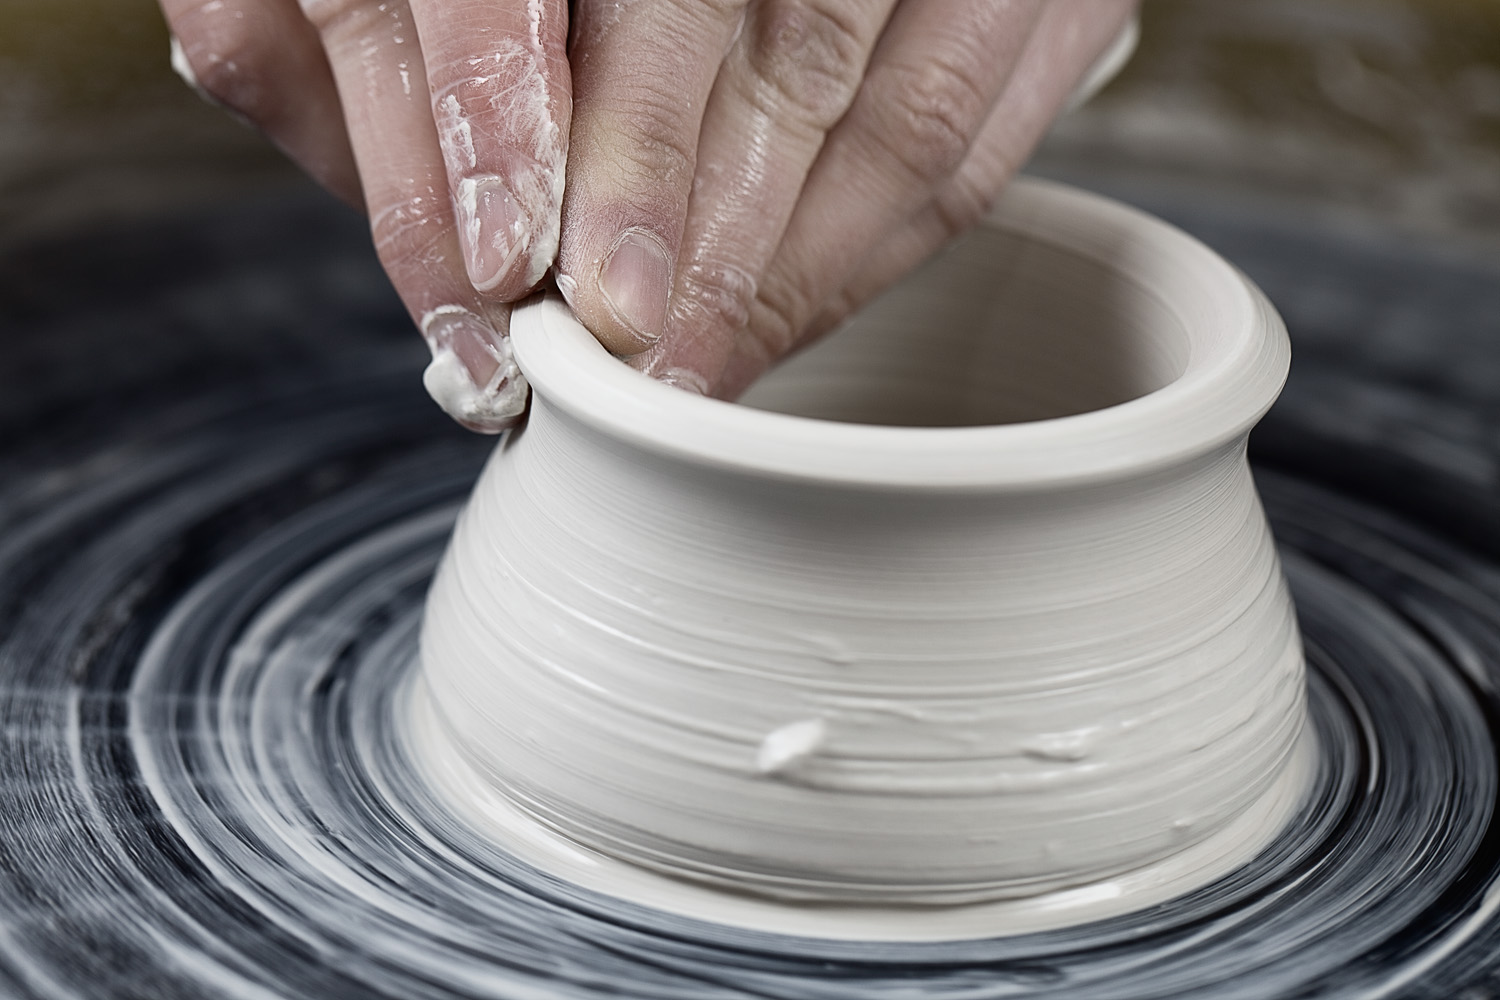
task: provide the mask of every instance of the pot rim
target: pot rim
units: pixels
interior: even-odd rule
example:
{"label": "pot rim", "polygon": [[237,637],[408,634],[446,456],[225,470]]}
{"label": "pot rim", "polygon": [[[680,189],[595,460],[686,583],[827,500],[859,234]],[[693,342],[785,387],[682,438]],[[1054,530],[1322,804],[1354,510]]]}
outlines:
{"label": "pot rim", "polygon": [[533,388],[533,406],[553,407],[608,438],[694,465],[779,479],[839,485],[954,492],[1001,488],[1044,488],[1101,483],[1145,474],[1192,460],[1245,435],[1278,397],[1289,369],[1290,347],[1283,323],[1267,299],[1244,275],[1203,243],[1157,218],[1109,199],[1052,182],[1016,179],[984,224],[1097,261],[1137,286],[1151,290],[1176,313],[1189,342],[1183,373],[1167,385],[1123,403],[1074,415],[1010,424],[961,427],[910,427],[845,423],[765,411],[701,396],[658,382],[616,359],[581,325],[556,293],[531,299],[512,313],[511,336],[517,362]]}

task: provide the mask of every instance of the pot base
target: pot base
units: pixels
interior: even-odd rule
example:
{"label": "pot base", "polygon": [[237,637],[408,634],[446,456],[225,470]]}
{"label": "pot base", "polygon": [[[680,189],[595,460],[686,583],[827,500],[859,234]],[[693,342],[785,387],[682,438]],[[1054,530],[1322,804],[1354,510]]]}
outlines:
{"label": "pot base", "polygon": [[777,899],[724,886],[689,881],[595,851],[548,827],[515,804],[476,771],[449,738],[419,674],[408,679],[405,694],[407,728],[400,735],[408,757],[440,799],[478,835],[548,876],[594,892],[680,916],[750,930],[832,940],[930,942],[972,940],[1052,930],[1130,913],[1179,897],[1232,873],[1259,854],[1302,809],[1319,754],[1315,733],[1307,726],[1271,790],[1222,829],[1165,858],[1121,875],[1061,891],[963,904],[847,905]]}

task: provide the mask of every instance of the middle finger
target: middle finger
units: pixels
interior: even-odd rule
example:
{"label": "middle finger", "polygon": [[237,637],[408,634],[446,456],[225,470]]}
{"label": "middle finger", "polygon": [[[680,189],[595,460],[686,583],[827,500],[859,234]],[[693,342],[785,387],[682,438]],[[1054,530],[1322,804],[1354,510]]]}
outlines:
{"label": "middle finger", "polygon": [[558,285],[584,324],[608,348],[622,354],[637,354],[660,336],[695,169],[701,116],[725,53],[737,29],[746,0],[576,0],[569,58],[573,75],[573,113],[557,275]]}
{"label": "middle finger", "polygon": [[763,0],[747,9],[745,26],[724,62],[704,113],[695,179],[663,337],[636,365],[663,378],[705,389],[718,377],[737,331],[745,326],[760,276],[775,253],[807,175],[828,133],[848,110],[895,0]]}

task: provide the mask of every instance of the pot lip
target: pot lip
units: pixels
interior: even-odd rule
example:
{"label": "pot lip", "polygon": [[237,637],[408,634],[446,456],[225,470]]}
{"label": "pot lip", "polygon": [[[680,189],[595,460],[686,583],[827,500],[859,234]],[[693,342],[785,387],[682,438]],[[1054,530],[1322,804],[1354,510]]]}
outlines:
{"label": "pot lip", "polygon": [[[1155,217],[1107,198],[1051,182],[1024,178],[1014,181],[984,224],[1101,261],[1173,304],[1172,295],[1160,295],[1163,281],[1207,297],[1208,312],[1194,321],[1181,317],[1190,342],[1185,369],[1172,383],[1135,399],[1086,413],[1014,424],[962,427],[909,427],[845,423],[771,412],[695,395],[644,375],[610,355],[576,319],[556,292],[535,298],[515,308],[510,325],[517,363],[533,387],[533,407],[555,408],[608,439],[698,466],[799,482],[955,493],[1000,488],[1045,488],[1102,483],[1145,474],[1193,460],[1245,435],[1273,403],[1286,379],[1291,352],[1284,325],[1267,299],[1244,275],[1201,242]],[[1118,252],[1123,244],[1137,251],[1129,269]]]}

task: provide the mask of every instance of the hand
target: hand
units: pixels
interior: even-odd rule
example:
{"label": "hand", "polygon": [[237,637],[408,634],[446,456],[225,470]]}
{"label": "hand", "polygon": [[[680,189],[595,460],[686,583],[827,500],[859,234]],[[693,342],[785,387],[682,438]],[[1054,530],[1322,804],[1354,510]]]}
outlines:
{"label": "hand", "polygon": [[505,342],[507,307],[534,287],[557,251],[556,280],[583,322],[611,349],[657,377],[702,392],[732,397],[774,360],[823,331],[982,215],[1129,16],[1133,0],[575,0],[572,47],[564,54],[568,12],[561,0],[369,0],[242,0],[162,0],[189,67],[208,92],[255,122],[326,186],[368,207],[381,260],[435,353],[425,381],[444,407],[475,429],[498,430],[520,414],[526,389]]}
{"label": "hand", "polygon": [[380,260],[434,355],[423,381],[444,409],[472,429],[495,433],[518,419],[526,403],[526,384],[512,361],[507,338],[510,303],[524,296],[539,282],[556,256],[568,134],[571,80],[566,59],[567,8],[558,0],[161,0],[175,36],[174,62],[206,93],[259,126],[315,178],[348,201],[366,207]]}
{"label": "hand", "polygon": [[1125,29],[1135,7],[1131,0],[794,0],[578,0],[573,34],[574,111],[557,282],[581,320],[609,348],[660,379],[731,399],[774,361],[824,331],[982,216],[1073,94],[1080,80]]}

